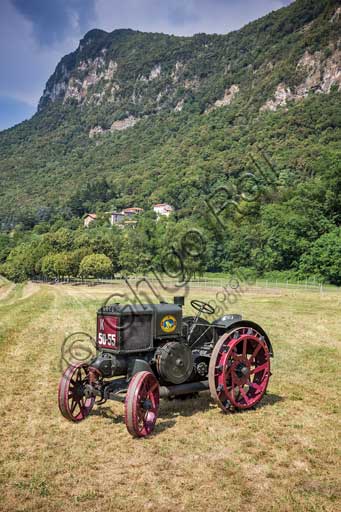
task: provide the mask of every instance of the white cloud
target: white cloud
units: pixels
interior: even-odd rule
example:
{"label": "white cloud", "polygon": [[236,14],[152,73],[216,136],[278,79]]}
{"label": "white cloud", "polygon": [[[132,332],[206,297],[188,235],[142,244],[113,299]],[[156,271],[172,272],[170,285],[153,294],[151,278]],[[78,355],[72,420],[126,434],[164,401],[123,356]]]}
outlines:
{"label": "white cloud", "polygon": [[0,86],[0,95],[13,98],[31,105],[36,106],[41,95],[45,84],[48,78],[53,72],[58,62],[63,55],[71,51],[77,46],[79,38],[69,37],[62,42],[51,47],[41,47],[34,38],[32,23],[18,13],[9,0],[2,0],[0,24],[0,67],[1,71]]}
{"label": "white cloud", "polygon": [[199,32],[216,33],[226,33],[241,27],[250,21],[258,18],[273,10],[283,7],[283,2],[279,0],[242,0],[238,1],[220,0],[174,0],[170,2],[162,2],[155,0],[127,0],[123,3],[120,1],[96,0],[97,27],[111,32],[115,28],[131,28],[146,31],[170,33],[178,35],[192,35]]}

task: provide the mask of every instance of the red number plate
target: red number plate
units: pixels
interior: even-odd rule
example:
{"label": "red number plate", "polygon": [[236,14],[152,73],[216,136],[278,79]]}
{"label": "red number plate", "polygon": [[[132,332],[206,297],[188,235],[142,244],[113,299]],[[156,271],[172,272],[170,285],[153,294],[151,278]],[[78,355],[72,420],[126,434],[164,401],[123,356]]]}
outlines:
{"label": "red number plate", "polygon": [[100,316],[97,320],[97,345],[99,349],[104,348],[113,350],[118,349],[118,335],[117,331],[118,319],[112,316]]}

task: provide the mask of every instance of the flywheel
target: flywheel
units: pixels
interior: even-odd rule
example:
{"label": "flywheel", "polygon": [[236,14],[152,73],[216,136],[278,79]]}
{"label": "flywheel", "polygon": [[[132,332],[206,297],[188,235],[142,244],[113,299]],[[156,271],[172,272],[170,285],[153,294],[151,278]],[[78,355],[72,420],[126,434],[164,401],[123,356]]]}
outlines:
{"label": "flywheel", "polygon": [[164,381],[174,384],[182,384],[190,377],[193,367],[193,359],[192,352],[188,345],[180,342],[171,341],[158,348],[156,352],[156,363],[157,371]]}

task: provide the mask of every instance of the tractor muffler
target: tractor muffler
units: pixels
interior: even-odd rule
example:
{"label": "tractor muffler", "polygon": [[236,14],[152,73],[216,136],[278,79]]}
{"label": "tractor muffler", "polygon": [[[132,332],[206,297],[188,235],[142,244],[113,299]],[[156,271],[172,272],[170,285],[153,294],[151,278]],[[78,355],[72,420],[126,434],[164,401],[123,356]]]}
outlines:
{"label": "tractor muffler", "polygon": [[209,384],[207,379],[206,381],[192,382],[178,385],[170,386],[160,386],[160,398],[167,398],[191,393],[195,393],[205,391],[209,389]]}

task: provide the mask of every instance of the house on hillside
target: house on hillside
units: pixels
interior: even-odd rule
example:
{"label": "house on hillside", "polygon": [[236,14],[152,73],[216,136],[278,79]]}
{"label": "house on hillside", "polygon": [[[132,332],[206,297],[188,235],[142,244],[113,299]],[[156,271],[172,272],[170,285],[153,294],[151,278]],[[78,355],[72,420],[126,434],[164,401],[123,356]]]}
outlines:
{"label": "house on hillside", "polygon": [[174,212],[174,208],[170,205],[166,203],[161,203],[159,204],[155,204],[153,207],[153,209],[157,216],[157,218],[160,218],[162,216],[167,216],[167,217],[172,213]]}
{"label": "house on hillside", "polygon": [[121,212],[111,212],[110,214],[109,221],[111,225],[123,224],[122,223],[125,218],[125,214]]}
{"label": "house on hillside", "polygon": [[97,217],[98,216],[94,213],[88,213],[90,214],[85,214],[84,218],[83,216],[84,223],[84,227],[88,227],[89,226],[91,222],[96,221]]}
{"label": "house on hillside", "polygon": [[[134,217],[139,214],[141,214],[144,210],[138,207],[129,207],[131,208],[126,208],[119,212],[105,212],[104,215],[109,215],[109,221],[112,226],[116,225],[121,228],[124,228],[125,226],[129,226],[136,227],[137,221]],[[98,216],[94,213],[90,213],[83,216],[84,222],[84,227],[89,227],[90,223],[98,219]]]}
{"label": "house on hillside", "polygon": [[129,207],[131,208],[126,208],[122,210],[122,214],[123,214],[128,217],[133,217],[134,215],[142,213],[144,211],[142,208],[134,207]]}

